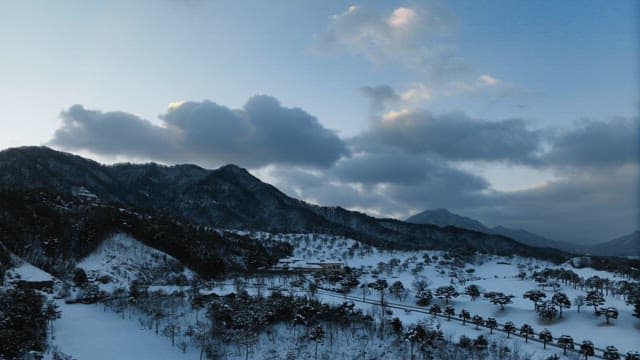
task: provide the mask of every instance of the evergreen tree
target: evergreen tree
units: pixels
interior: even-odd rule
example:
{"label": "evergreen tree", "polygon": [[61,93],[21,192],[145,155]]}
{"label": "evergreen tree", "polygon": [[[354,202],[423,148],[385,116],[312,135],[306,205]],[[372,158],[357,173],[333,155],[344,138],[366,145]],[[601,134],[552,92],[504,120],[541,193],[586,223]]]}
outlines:
{"label": "evergreen tree", "polygon": [[550,301],[545,301],[541,303],[536,307],[536,312],[537,312],[539,316],[550,321],[553,320],[557,317],[559,313],[555,305]]}
{"label": "evergreen tree", "polygon": [[481,295],[480,290],[478,286],[474,284],[471,284],[465,288],[465,294],[471,297],[472,301],[475,301]]}
{"label": "evergreen tree", "polygon": [[586,340],[585,339],[580,346],[580,353],[584,355],[585,359],[586,360],[587,360],[589,356],[594,356],[595,354],[594,344],[590,341]]}
{"label": "evergreen tree", "polygon": [[563,292],[559,292],[554,294],[551,300],[551,302],[559,308],[559,314],[560,318],[562,318],[563,310],[563,308],[567,308],[567,309],[571,307],[571,302],[567,295]]}
{"label": "evergreen tree", "polygon": [[640,352],[634,351],[628,351],[625,356],[625,360],[640,360]]}
{"label": "evergreen tree", "polygon": [[448,304],[451,299],[455,297],[459,296],[459,294],[456,290],[454,286],[450,285],[448,286],[442,286],[436,289],[435,296],[437,297],[445,300],[445,304]]}
{"label": "evergreen tree", "polygon": [[616,308],[612,307],[608,307],[604,309],[598,309],[596,313],[599,316],[605,316],[607,325],[610,324],[610,319],[617,319],[619,314],[618,310]]}
{"label": "evergreen tree", "polygon": [[497,321],[495,318],[491,317],[489,319],[488,317],[484,325],[490,329],[490,334],[492,334],[493,329],[497,328]]}
{"label": "evergreen tree", "polygon": [[452,306],[446,306],[445,310],[444,311],[447,316],[447,319],[450,320],[452,316],[455,316],[455,308]]}
{"label": "evergreen tree", "polygon": [[30,351],[43,351],[45,347],[46,334],[47,328],[47,310],[44,306],[44,298],[33,290],[27,289],[11,289],[6,291],[0,290],[0,359],[19,359],[25,354]]}
{"label": "evergreen tree", "polygon": [[405,290],[405,288],[401,281],[395,281],[389,288],[389,292],[396,297],[396,299],[400,300]]}
{"label": "evergreen tree", "polygon": [[470,314],[467,310],[463,309],[462,309],[459,315],[460,317],[463,321],[463,325],[467,324],[466,323],[467,320],[468,322],[471,318],[471,316]]}
{"label": "evergreen tree", "polygon": [[512,333],[516,331],[516,327],[514,323],[510,321],[509,321],[503,325],[503,329],[507,334],[507,338],[509,338],[511,333]]}
{"label": "evergreen tree", "polygon": [[420,292],[416,295],[417,299],[416,304],[420,306],[426,306],[430,304],[432,300],[433,296],[430,290],[426,289]]}
{"label": "evergreen tree", "polygon": [[544,330],[540,332],[538,336],[539,338],[543,343],[543,346],[545,350],[546,348],[546,344],[553,341],[553,337],[551,331],[547,329],[544,329]]}
{"label": "evergreen tree", "polygon": [[525,337],[525,342],[528,342],[528,338],[534,334],[533,328],[529,325],[524,323],[520,329],[520,335],[524,337]]}
{"label": "evergreen tree", "polygon": [[618,349],[614,346],[607,346],[603,354],[604,359],[609,360],[619,360],[620,358],[620,354]]}
{"label": "evergreen tree", "polygon": [[499,305],[501,311],[505,311],[504,310],[505,305],[512,303],[512,301],[513,295],[506,295],[502,293],[496,293],[490,298],[490,302],[495,305]]}
{"label": "evergreen tree", "polygon": [[479,329],[479,326],[483,325],[484,321],[484,320],[481,316],[476,314],[476,315],[473,316],[472,321],[476,326],[476,330]]}
{"label": "evergreen tree", "polygon": [[546,298],[546,294],[543,292],[539,290],[529,290],[523,294],[523,298],[528,299],[534,303],[534,309],[535,309],[540,301],[544,298]]}
{"label": "evergreen tree", "polygon": [[594,309],[594,313],[597,313],[598,309],[597,308],[605,304],[605,300],[601,292],[597,290],[592,290],[587,293],[585,300],[585,304],[588,306],[592,306]]}
{"label": "evergreen tree", "polygon": [[573,349],[574,347],[574,341],[572,337],[568,335],[562,335],[557,341],[558,345],[563,348],[563,354],[566,355],[567,348],[568,349]]}

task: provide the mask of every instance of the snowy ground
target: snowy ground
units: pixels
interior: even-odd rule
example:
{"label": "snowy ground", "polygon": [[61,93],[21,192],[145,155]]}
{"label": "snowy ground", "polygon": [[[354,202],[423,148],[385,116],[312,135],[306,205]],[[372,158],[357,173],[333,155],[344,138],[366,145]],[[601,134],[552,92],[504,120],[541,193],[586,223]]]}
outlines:
{"label": "snowy ground", "polygon": [[[474,338],[482,334],[499,344],[508,346],[533,359],[543,359],[552,354],[562,355],[562,351],[553,347],[543,350],[542,344],[535,342],[525,343],[522,338],[512,335],[509,340],[501,331],[490,335],[488,329],[434,317],[419,310],[405,311],[405,307],[415,307],[415,297],[411,284],[417,278],[426,279],[432,291],[439,286],[454,284],[461,295],[448,303],[456,308],[456,314],[465,309],[484,318],[495,317],[500,324],[511,320],[518,328],[524,323],[530,324],[536,333],[548,327],[555,337],[566,334],[572,336],[577,344],[590,339],[599,348],[614,344],[622,352],[640,349],[640,319],[633,317],[631,309],[620,296],[606,296],[606,306],[615,306],[620,312],[619,318],[606,326],[605,319],[594,315],[592,307],[583,306],[580,313],[573,307],[564,311],[563,318],[552,322],[542,321],[533,310],[533,303],[521,297],[525,291],[540,288],[532,279],[520,280],[515,277],[521,270],[530,271],[559,267],[548,262],[518,257],[475,256],[473,262],[460,269],[439,263],[423,264],[423,254],[442,259],[443,253],[438,251],[403,252],[379,250],[345,238],[312,234],[300,235],[286,234],[244,233],[257,238],[287,241],[295,246],[294,256],[303,259],[341,259],[347,265],[365,272],[360,282],[371,282],[383,277],[389,284],[400,280],[408,291],[404,300],[386,293],[386,301],[397,306],[389,317],[398,317],[406,325],[426,320],[441,328],[447,337],[455,341],[462,335]],[[52,345],[77,359],[194,359],[200,356],[197,345],[189,344],[185,353],[172,346],[170,339],[143,326],[138,315],[122,317],[111,309],[104,310],[102,305],[66,304],[58,300],[62,316],[56,323]],[[127,288],[131,280],[143,278],[153,284],[148,291],[190,291],[190,287],[166,280],[181,277],[192,279],[193,273],[179,264],[175,259],[125,236],[116,236],[108,240],[79,264],[93,280],[108,274],[111,281],[100,286],[106,291],[119,287]],[[406,343],[383,342],[378,349],[367,349],[372,343],[364,334],[341,334],[339,339],[319,345],[319,353],[329,350],[339,358],[351,359],[353,354],[371,350],[368,354],[378,351],[378,358],[406,358]],[[263,334],[251,354],[251,358],[284,358],[292,352],[312,358],[313,349],[290,338],[291,329],[279,324],[268,334]],[[256,286],[260,278],[247,278],[239,285],[238,280],[228,279],[205,285],[201,293],[225,294],[235,292],[239,286],[254,294],[268,295],[274,289],[285,289],[297,295],[309,295],[303,288],[293,288],[287,284],[297,276],[272,275],[262,279],[264,285]],[[321,289],[316,296],[323,302],[339,304],[346,300],[354,301],[359,308],[378,319],[380,305],[370,303],[380,299],[376,292],[365,293],[366,302],[361,301],[363,294],[360,288],[345,296]],[[476,284],[484,291],[498,291],[516,296],[503,312],[483,297],[473,301],[463,293],[465,285]],[[204,318],[204,311],[194,312],[186,302],[179,308],[173,319],[184,329],[195,325],[197,317]],[[10,271],[11,276],[36,280],[51,279],[48,274],[25,262]],[[613,280],[621,279],[614,274],[587,268],[570,270],[585,278],[595,275]],[[223,358],[245,358],[242,351],[232,348],[225,350]],[[564,285],[560,290],[573,299],[584,292]],[[433,303],[445,306],[444,300],[434,299]],[[577,353],[570,353],[569,359],[577,359]],[[180,336],[175,342],[189,339]],[[325,283],[324,288],[336,287]],[[546,291],[549,299],[553,291]],[[452,280],[452,271],[457,277]]]}
{"label": "snowy ground", "polygon": [[[474,264],[465,266],[473,269],[473,273],[457,270],[458,279],[464,279],[464,284],[460,284],[457,278],[454,284],[461,295],[449,302],[456,308],[456,313],[465,308],[473,315],[478,314],[484,318],[493,317],[500,323],[511,321],[519,328],[524,323],[531,325],[536,333],[545,328],[549,329],[555,338],[565,334],[572,336],[578,345],[584,340],[591,340],[597,347],[616,346],[622,353],[633,350],[640,351],[640,319],[632,316],[632,309],[621,296],[607,296],[605,306],[612,306],[620,310],[619,318],[608,325],[603,317],[597,317],[591,307],[583,306],[579,313],[575,306],[564,310],[562,319],[549,322],[541,319],[533,310],[533,302],[521,297],[525,291],[540,288],[532,279],[520,280],[515,277],[520,270],[541,270],[545,268],[569,268],[584,279],[595,275],[613,280],[623,280],[618,275],[589,268],[575,269],[568,265],[558,266],[548,262],[520,257],[504,257],[480,255],[475,257]],[[364,269],[371,272],[360,280],[368,283],[382,277],[390,284],[400,280],[409,291],[405,302],[386,294],[387,301],[404,304],[415,305],[415,296],[410,288],[415,278],[426,278],[430,283],[430,289],[452,284],[451,269],[437,264],[424,265],[422,271],[412,272],[424,254],[441,257],[442,252],[434,251],[405,252],[395,251],[383,251],[358,244],[353,240],[337,237],[309,234],[304,235],[252,233],[255,238],[274,238],[295,245],[294,256],[302,259],[333,258],[342,259],[347,266]],[[507,305],[504,311],[483,297],[471,302],[470,296],[463,295],[465,285],[476,284],[484,291],[497,291],[515,295],[512,304]],[[462,334],[477,336],[478,332],[457,322],[445,322],[441,324],[446,333],[456,337]],[[398,310],[393,313],[405,323],[414,323],[425,315]],[[584,291],[564,285],[559,291],[565,292],[572,301],[577,295],[585,295]],[[398,259],[399,266],[390,271],[380,263],[388,263],[392,259]],[[340,302],[339,298],[330,299],[326,296],[320,295],[323,301]],[[350,295],[362,297],[362,290],[354,290]],[[377,293],[370,293],[366,297],[372,300],[378,299]],[[444,310],[445,302],[435,298],[433,303],[439,303]],[[373,305],[358,304],[365,309],[370,311]],[[545,291],[549,300],[554,291]],[[372,274],[376,268],[380,269],[379,274]]]}
{"label": "snowy ground", "polygon": [[76,360],[149,359],[169,360],[182,359],[186,360],[199,359],[199,354],[191,349],[184,353],[171,345],[167,338],[158,336],[153,332],[142,328],[136,320],[122,319],[116,314],[108,310],[104,312],[101,305],[66,304],[60,300],[59,304],[63,316],[55,322],[54,333],[55,338],[51,343],[61,352],[72,355]]}
{"label": "snowy ground", "polygon": [[116,234],[102,242],[96,250],[80,262],[77,267],[85,270],[90,280],[98,279],[105,276],[109,279],[108,283],[100,284],[100,288],[107,291],[113,291],[116,287],[128,288],[131,281],[138,279],[153,284],[174,283],[176,279],[181,278],[187,281],[193,278],[194,274],[191,270],[185,267],[176,259],[165,253],[145,245],[138,241],[124,234]]}

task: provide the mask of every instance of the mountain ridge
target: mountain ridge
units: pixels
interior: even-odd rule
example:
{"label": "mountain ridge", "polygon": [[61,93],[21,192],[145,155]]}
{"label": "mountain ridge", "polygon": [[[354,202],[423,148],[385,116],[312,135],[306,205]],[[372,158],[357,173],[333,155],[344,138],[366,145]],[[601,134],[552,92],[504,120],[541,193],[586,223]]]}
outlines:
{"label": "mountain ridge", "polygon": [[46,147],[24,147],[4,150],[0,154],[0,188],[30,190],[43,189],[68,194],[73,187],[84,187],[107,203],[156,211],[173,216],[186,218],[198,224],[220,228],[258,230],[276,232],[313,232],[348,236],[375,246],[400,249],[446,249],[465,248],[483,252],[541,257],[563,261],[571,255],[558,250],[532,248],[504,236],[457,228],[443,228],[433,225],[412,224],[393,219],[380,219],[338,207],[327,207],[314,205],[289,197],[273,186],[254,177],[246,170],[234,165],[226,165],[212,171],[193,165],[124,164],[104,165],[76,155],[62,153]]}
{"label": "mountain ridge", "polygon": [[493,227],[489,227],[477,220],[454,213],[446,209],[440,208],[439,209],[425,210],[409,217],[405,220],[408,222],[437,225],[442,227],[451,226],[459,227],[494,234],[502,235],[526,245],[538,247],[550,247],[559,249],[573,253],[584,254],[593,254],[609,256],[640,256],[640,230],[631,233],[617,238],[590,245],[582,245],[549,239],[542,236],[523,229],[514,229],[500,225]]}

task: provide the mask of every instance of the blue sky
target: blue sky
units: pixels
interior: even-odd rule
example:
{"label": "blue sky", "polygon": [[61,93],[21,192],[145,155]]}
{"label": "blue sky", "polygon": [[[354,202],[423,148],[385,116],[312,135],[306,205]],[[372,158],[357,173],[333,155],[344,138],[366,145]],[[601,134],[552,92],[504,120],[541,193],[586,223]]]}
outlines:
{"label": "blue sky", "polygon": [[[444,2],[232,1],[37,1],[4,3],[0,19],[0,85],[1,109],[0,148],[23,145],[44,144],[109,162],[121,160],[198,163],[209,168],[235,161],[290,194],[319,203],[359,209],[375,215],[402,217],[426,208],[444,207],[495,225],[522,227],[559,240],[595,241],[637,229],[637,189],[637,155],[630,159],[624,147],[637,148],[638,74],[638,2],[632,1],[451,1]],[[224,147],[207,145],[230,126],[219,128],[221,113],[242,125],[232,133],[245,140]],[[139,124],[140,138],[130,137],[141,146],[108,140],[91,131],[115,134],[127,130],[129,122]],[[566,197],[567,201],[548,218],[530,219],[546,201]],[[389,178],[372,173],[371,168],[383,173],[390,163],[409,178]],[[175,139],[180,134],[206,134],[187,125],[215,131],[207,138]],[[168,104],[188,101],[182,111],[171,111]],[[590,150],[612,153],[603,161],[586,161],[600,157]],[[277,99],[277,105],[265,97],[249,102],[250,97],[261,94]],[[587,144],[601,144],[601,149],[584,149]],[[615,180],[601,178],[604,168]],[[196,120],[187,108],[203,115]],[[607,216],[597,213],[605,204]],[[595,188],[603,192],[590,198]],[[447,144],[435,144],[443,137]]]}

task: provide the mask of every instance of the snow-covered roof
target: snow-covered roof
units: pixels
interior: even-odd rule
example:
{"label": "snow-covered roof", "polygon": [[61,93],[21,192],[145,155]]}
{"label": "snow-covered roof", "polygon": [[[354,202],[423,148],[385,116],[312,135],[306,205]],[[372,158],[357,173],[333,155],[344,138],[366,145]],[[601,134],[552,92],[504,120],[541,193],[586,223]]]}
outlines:
{"label": "snow-covered roof", "polygon": [[27,262],[23,262],[15,268],[10,269],[10,276],[18,275],[20,278],[15,280],[21,280],[31,282],[52,281],[53,277],[48,273],[38,268]]}

